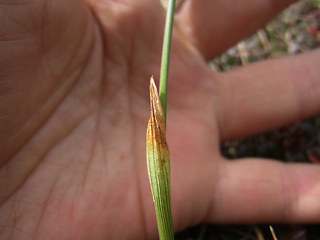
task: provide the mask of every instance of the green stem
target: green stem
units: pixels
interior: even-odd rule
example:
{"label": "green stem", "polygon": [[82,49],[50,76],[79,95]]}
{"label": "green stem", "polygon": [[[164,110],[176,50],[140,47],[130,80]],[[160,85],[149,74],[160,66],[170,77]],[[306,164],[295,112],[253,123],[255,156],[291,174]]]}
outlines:
{"label": "green stem", "polygon": [[147,129],[146,145],[148,173],[155,207],[159,236],[160,240],[174,240],[174,236],[171,210],[170,187],[170,158],[166,140],[166,121],[167,99],[167,92],[168,74],[170,54],[174,12],[175,8],[175,0],[168,0],[167,14],[164,33],[162,54],[160,75],[159,94],[156,88],[153,78],[151,78],[150,85],[150,98],[151,114]]}
{"label": "green stem", "polygon": [[168,0],[167,14],[166,19],[164,35],[163,42],[162,56],[161,63],[160,77],[159,90],[159,97],[162,107],[165,119],[165,123],[166,123],[167,101],[167,90],[168,76],[169,64],[171,45],[172,30],[173,26],[173,21],[175,6],[175,0]]}

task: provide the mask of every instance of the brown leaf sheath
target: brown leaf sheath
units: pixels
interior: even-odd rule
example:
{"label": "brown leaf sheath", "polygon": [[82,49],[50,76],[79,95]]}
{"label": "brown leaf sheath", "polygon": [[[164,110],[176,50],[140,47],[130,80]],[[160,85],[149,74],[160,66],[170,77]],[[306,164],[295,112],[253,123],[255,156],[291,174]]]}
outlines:
{"label": "brown leaf sheath", "polygon": [[157,89],[153,77],[151,77],[150,82],[150,99],[151,115],[148,123],[147,132],[147,144],[153,144],[153,148],[157,148],[157,152],[163,154],[159,154],[159,167],[162,168],[166,161],[165,157],[168,157],[164,155],[169,155],[168,150],[166,139],[166,134],[165,121],[163,111],[160,102]]}

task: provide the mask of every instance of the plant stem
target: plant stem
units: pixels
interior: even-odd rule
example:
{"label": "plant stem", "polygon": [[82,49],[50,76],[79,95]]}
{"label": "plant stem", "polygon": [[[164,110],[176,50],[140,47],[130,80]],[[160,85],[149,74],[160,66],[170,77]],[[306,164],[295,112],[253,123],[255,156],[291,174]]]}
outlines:
{"label": "plant stem", "polygon": [[163,44],[161,63],[160,77],[159,88],[159,97],[162,107],[165,119],[165,123],[166,125],[167,99],[167,89],[168,79],[169,61],[170,59],[171,41],[173,25],[173,21],[175,6],[175,0],[168,0],[168,3],[166,20],[164,33]]}
{"label": "plant stem", "polygon": [[166,22],[165,26],[163,44],[160,75],[159,94],[153,79],[152,77],[150,81],[150,100],[151,114],[147,129],[146,144],[146,152],[148,172],[156,214],[159,236],[160,240],[174,240],[174,236],[172,220],[170,189],[170,159],[169,152],[166,140],[166,120],[167,98],[167,92],[168,74],[170,54],[173,23],[173,18],[175,7],[175,0],[169,0],[168,4]]}

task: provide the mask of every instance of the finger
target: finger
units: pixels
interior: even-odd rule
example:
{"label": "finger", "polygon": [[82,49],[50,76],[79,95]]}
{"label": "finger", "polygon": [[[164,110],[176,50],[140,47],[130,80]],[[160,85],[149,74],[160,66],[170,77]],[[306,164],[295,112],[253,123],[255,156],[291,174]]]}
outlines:
{"label": "finger", "polygon": [[299,56],[277,59],[250,65],[246,67],[240,68],[224,75],[220,81],[218,112],[219,124],[221,132],[221,138],[226,139],[243,136],[279,127],[294,121],[308,117],[320,112],[320,70],[319,66],[320,56],[320,50],[304,54]]}
{"label": "finger", "polygon": [[237,161],[227,162],[220,172],[220,178],[211,196],[211,202],[206,221],[230,223],[241,222],[318,222],[320,218],[320,207],[319,203],[320,199],[320,165],[296,164],[286,164],[279,162],[260,159],[253,160],[246,159]]}
{"label": "finger", "polygon": [[206,59],[211,59],[221,53],[236,42],[249,35],[265,24],[277,13],[289,4],[293,2],[293,0],[285,0],[281,1],[275,0],[267,0],[257,1],[253,0],[237,1],[213,0],[200,0],[194,1],[190,0],[185,2],[181,10],[177,15],[176,19],[180,29],[191,42],[196,46]]}

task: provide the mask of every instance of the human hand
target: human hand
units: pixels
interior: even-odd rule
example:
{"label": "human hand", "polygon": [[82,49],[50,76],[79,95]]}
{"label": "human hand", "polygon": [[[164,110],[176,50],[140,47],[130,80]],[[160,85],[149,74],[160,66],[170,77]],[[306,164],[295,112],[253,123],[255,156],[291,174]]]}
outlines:
{"label": "human hand", "polygon": [[[145,155],[145,132],[149,114],[148,86],[150,75],[158,76],[165,13],[158,1],[134,0],[111,1],[51,0],[1,0],[0,5],[0,114],[0,180],[0,239],[153,239],[157,234],[153,204],[147,174]],[[299,222],[319,221],[320,166],[300,164],[294,165],[260,159],[246,159],[231,162],[224,159],[219,152],[219,141],[238,137],[281,126],[292,121],[316,114],[320,110],[319,50],[304,55],[255,64],[225,74],[215,73],[208,68],[205,60],[215,56],[237,41],[255,30],[292,1],[258,1],[248,0],[230,4],[226,1],[184,1],[176,15],[170,68],[167,131],[171,155],[173,223],[176,231],[200,222],[259,222],[266,221]]]}

